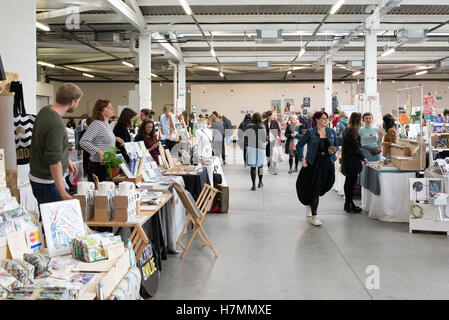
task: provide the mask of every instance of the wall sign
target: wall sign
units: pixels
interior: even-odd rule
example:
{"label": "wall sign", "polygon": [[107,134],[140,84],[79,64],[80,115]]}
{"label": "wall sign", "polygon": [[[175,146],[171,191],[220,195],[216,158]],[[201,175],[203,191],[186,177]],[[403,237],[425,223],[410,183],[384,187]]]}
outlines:
{"label": "wall sign", "polygon": [[309,97],[304,97],[303,100],[303,106],[306,107],[310,107],[311,98]]}

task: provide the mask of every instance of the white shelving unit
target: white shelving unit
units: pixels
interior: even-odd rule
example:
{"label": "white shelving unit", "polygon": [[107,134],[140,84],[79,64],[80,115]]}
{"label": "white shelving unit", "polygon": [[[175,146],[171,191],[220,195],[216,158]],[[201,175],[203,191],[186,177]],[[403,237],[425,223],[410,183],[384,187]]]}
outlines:
{"label": "white shelving unit", "polygon": [[442,232],[446,232],[447,235],[449,235],[449,221],[447,220],[438,221],[436,220],[422,219],[418,219],[411,217],[409,219],[409,232],[411,233],[414,231],[425,231]]}

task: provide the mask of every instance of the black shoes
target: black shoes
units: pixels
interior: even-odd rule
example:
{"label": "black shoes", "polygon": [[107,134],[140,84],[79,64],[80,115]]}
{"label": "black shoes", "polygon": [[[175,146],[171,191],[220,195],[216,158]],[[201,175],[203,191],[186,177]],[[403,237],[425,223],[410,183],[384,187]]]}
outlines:
{"label": "black shoes", "polygon": [[294,172],[298,172],[298,168],[296,167],[294,170]]}
{"label": "black shoes", "polygon": [[256,191],[256,187],[254,185],[251,189],[251,191]]}
{"label": "black shoes", "polygon": [[351,213],[359,213],[363,210],[361,208],[357,206],[352,202],[345,202],[344,209],[346,212]]}
{"label": "black shoes", "polygon": [[292,169],[289,169],[288,173],[291,174],[293,172]]}
{"label": "black shoes", "polygon": [[258,187],[258,188],[262,188],[264,186],[262,182],[259,182]]}

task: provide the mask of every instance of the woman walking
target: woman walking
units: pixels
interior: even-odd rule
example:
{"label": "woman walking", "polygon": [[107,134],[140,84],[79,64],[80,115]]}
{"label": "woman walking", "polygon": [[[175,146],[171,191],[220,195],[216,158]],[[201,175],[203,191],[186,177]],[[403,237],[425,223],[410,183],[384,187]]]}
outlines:
{"label": "woman walking", "polygon": [[258,170],[259,182],[258,187],[261,188],[263,187],[263,168],[265,157],[265,153],[267,141],[267,137],[265,128],[262,122],[262,118],[259,112],[253,114],[250,124],[247,127],[244,133],[244,138],[247,142],[247,148],[245,164],[251,168],[250,172],[252,181],[252,186],[251,190],[256,192],[256,169]]}
{"label": "woman walking", "polygon": [[[137,119],[137,113],[133,110],[129,108],[124,108],[121,113],[117,121],[117,123],[114,127],[113,132],[115,136],[120,138],[126,143],[131,141],[131,136],[129,130],[133,128],[133,122],[136,117]],[[127,163],[129,163],[130,159],[125,147],[120,145],[120,143],[116,142],[116,146],[120,151],[124,158]]]}
{"label": "woman walking", "polygon": [[360,136],[359,133],[361,122],[361,114],[357,112],[353,112],[350,117],[348,127],[343,131],[342,146],[342,157],[341,172],[346,177],[344,186],[345,200],[344,210],[349,213],[361,213],[361,208],[355,205],[353,201],[353,195],[354,185],[357,181],[358,175],[362,170],[362,161],[366,164],[368,161],[363,154],[361,150]]}
{"label": "woman walking", "polygon": [[243,153],[244,167],[246,167],[246,151],[247,143],[243,137],[246,129],[251,120],[251,114],[247,113],[249,114],[246,114],[243,120],[240,124],[238,130],[238,140],[239,146],[243,148]]}
{"label": "woman walking", "polygon": [[213,155],[215,156],[219,156],[221,155],[223,162],[224,166],[226,164],[225,151],[225,129],[223,123],[216,115],[212,114],[210,117],[211,121],[211,127],[213,134],[213,139],[212,143],[213,147]]}
{"label": "woman walking", "polygon": [[[288,173],[297,172],[298,170],[298,154],[296,150],[296,146],[299,140],[302,131],[300,130],[302,129],[295,114],[290,117],[290,121],[286,128],[285,132],[285,136],[287,139],[285,145],[285,153],[289,155],[289,169]],[[295,167],[294,171],[292,170],[293,162],[293,158],[295,162]]]}
{"label": "woman walking", "polygon": [[[336,134],[334,129],[327,127],[328,121],[328,115],[326,112],[318,111],[313,116],[314,127],[307,130],[305,134],[301,137],[297,145],[298,156],[302,162],[302,168],[298,176],[296,184],[297,195],[300,202],[306,206],[307,217],[312,217],[311,222],[313,226],[319,226],[323,223],[317,218],[317,210],[319,202],[319,196],[322,196],[331,189],[335,181],[334,162],[336,158],[335,154],[338,149]],[[304,159],[303,153],[304,145],[307,145],[307,154]]]}

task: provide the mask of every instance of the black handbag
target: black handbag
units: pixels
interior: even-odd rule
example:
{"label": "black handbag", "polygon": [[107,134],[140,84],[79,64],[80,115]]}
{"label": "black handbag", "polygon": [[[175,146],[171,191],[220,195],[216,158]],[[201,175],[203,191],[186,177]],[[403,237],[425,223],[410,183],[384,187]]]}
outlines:
{"label": "black handbag", "polygon": [[213,181],[214,185],[219,184],[223,183],[222,182],[222,175],[218,173],[218,168],[216,165],[214,168],[213,177]]}

